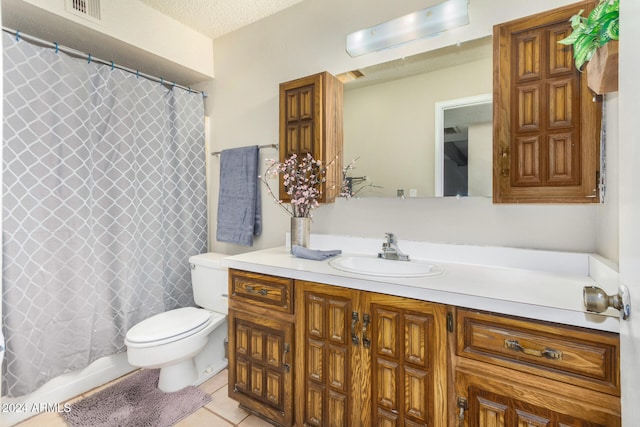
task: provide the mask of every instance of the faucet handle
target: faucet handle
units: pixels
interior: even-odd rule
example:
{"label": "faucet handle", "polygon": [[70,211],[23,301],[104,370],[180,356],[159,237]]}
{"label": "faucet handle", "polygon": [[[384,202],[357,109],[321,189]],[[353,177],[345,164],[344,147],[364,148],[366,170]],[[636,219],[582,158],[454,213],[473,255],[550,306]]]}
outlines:
{"label": "faucet handle", "polygon": [[389,244],[393,243],[397,243],[397,239],[394,233],[388,232],[386,232],[385,235],[386,239]]}

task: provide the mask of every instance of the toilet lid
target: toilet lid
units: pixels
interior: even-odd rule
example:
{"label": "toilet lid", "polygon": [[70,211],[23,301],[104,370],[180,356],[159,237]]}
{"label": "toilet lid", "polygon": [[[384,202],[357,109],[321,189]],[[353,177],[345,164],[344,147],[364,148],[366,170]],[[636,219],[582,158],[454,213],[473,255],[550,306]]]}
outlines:
{"label": "toilet lid", "polygon": [[193,334],[205,328],[211,320],[211,313],[206,310],[192,307],[185,307],[161,313],[148,318],[137,324],[127,332],[126,337],[127,341],[133,343],[150,343],[156,341],[171,339],[177,340]]}

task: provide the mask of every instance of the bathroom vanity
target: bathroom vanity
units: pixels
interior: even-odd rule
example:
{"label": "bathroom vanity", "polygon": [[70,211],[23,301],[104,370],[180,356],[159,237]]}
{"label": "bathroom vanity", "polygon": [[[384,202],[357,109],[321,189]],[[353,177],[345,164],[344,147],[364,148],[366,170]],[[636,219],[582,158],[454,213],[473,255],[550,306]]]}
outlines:
{"label": "bathroom vanity", "polygon": [[[436,267],[433,274],[411,274],[392,266],[373,273],[345,271],[336,260],[314,261],[294,257],[286,246],[227,257],[223,262],[229,269],[229,395],[245,408],[280,425],[405,426],[620,426],[620,404],[618,312],[612,308],[601,314],[586,313],[582,301],[582,287],[596,285],[613,294],[617,286],[617,272],[604,260],[595,255],[501,248],[493,248],[400,241],[401,248],[415,260],[423,260]],[[382,240],[312,235],[312,248],[344,250],[340,258],[359,256],[375,259]]]}

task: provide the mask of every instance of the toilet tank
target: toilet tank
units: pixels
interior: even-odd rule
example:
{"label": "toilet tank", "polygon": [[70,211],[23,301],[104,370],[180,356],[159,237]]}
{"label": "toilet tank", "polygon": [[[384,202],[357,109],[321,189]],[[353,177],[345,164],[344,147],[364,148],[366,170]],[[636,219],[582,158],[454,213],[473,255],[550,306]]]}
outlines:
{"label": "toilet tank", "polygon": [[189,257],[189,261],[191,268],[191,276],[192,286],[195,303],[201,307],[219,313],[227,314],[228,310],[228,273],[227,268],[221,266],[221,259],[229,255],[215,253],[205,253]]}

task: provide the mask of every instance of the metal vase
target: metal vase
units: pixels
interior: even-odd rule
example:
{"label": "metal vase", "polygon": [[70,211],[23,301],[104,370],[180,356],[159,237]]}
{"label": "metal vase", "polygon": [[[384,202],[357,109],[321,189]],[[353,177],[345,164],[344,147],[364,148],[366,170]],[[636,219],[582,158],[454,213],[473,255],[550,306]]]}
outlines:
{"label": "metal vase", "polygon": [[307,217],[291,217],[291,224],[290,241],[291,247],[296,246],[308,247],[310,238],[310,225],[311,219]]}

